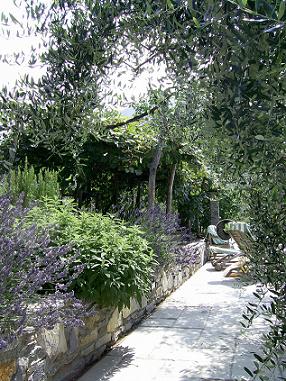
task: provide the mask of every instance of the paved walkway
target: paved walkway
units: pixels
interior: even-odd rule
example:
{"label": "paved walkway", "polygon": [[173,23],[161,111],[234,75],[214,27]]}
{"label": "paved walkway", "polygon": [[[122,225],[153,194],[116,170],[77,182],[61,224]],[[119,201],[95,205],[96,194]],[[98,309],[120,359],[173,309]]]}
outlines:
{"label": "paved walkway", "polygon": [[[259,348],[262,334],[265,329],[263,319],[257,319],[252,327],[245,332],[240,323],[242,313],[247,302],[255,299],[252,294],[254,286],[242,287],[238,280],[223,278],[223,273],[214,271],[211,264],[207,264],[157,307],[155,311],[132,332],[115,345],[112,350],[82,376],[78,381],[199,381],[206,380],[210,381],[219,380],[229,381],[236,380],[249,380],[243,366],[253,368],[251,351],[255,351]],[[275,381],[279,379],[277,374],[270,378]]]}

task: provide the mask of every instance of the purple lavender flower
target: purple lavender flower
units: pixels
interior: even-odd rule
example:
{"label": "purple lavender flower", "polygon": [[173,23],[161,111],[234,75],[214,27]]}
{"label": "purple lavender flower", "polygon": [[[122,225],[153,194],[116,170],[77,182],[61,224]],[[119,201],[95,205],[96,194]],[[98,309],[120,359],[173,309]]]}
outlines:
{"label": "purple lavender flower", "polygon": [[155,206],[152,210],[147,209],[142,211],[135,211],[134,218],[132,222],[141,226],[146,233],[146,239],[150,242],[153,249],[156,254],[159,261],[164,263],[174,259],[177,251],[187,240],[187,231],[180,226],[180,222],[177,214],[173,213],[166,214],[164,210],[159,206]]}
{"label": "purple lavender flower", "polygon": [[73,293],[67,291],[69,284],[82,272],[82,267],[71,267],[76,257],[69,255],[70,247],[66,246],[52,247],[48,232],[43,230],[40,234],[35,226],[26,227],[23,222],[28,210],[24,208],[21,197],[14,207],[7,197],[0,197],[0,329],[0,350],[4,349],[10,344],[29,327],[42,327],[51,328],[58,322],[68,325],[82,325],[81,317],[85,313],[80,301],[75,298]]}

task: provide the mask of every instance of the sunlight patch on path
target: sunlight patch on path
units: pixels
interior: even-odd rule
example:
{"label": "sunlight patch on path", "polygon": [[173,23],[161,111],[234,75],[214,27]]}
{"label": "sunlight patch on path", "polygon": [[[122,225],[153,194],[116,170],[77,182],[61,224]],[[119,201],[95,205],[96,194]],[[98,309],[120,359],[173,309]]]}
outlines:
{"label": "sunlight patch on path", "polygon": [[[253,299],[254,286],[243,287],[238,280],[223,278],[223,273],[214,271],[210,264],[206,264],[186,282],[163,302],[156,309],[150,316],[143,320],[139,327],[117,343],[109,353],[82,376],[79,381],[192,381],[233,381],[250,380],[243,367],[253,368],[252,362],[254,358],[250,352],[261,352],[262,335],[267,329],[264,320],[258,319],[248,331],[241,326],[242,314],[248,301]],[[269,378],[273,381],[278,379],[276,373]]]}

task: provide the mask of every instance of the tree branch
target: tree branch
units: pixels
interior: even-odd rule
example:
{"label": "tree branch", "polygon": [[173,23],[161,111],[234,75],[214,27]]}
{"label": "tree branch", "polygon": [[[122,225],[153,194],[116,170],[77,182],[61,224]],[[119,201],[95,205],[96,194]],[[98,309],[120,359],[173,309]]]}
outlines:
{"label": "tree branch", "polygon": [[155,106],[149,110],[141,114],[135,116],[125,121],[114,124],[106,125],[105,127],[109,129],[114,129],[118,127],[121,127],[144,118],[144,117],[154,113],[159,107],[159,105]]}
{"label": "tree branch", "polygon": [[162,53],[159,52],[157,52],[151,55],[151,56],[141,63],[135,68],[135,72],[138,73],[139,69],[147,63],[151,62],[154,58],[160,54]]}
{"label": "tree branch", "polygon": [[159,109],[160,105],[171,97],[172,94],[169,94],[164,100],[157,105],[153,107],[149,110],[133,117],[125,121],[113,124],[103,126],[109,129],[113,129],[127,125],[133,122],[135,122],[149,115],[155,114],[154,113],[155,111]]}

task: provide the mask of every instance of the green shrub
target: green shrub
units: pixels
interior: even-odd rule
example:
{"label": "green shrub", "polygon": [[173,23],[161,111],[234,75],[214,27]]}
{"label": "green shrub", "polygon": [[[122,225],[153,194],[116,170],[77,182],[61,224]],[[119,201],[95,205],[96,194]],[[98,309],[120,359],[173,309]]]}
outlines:
{"label": "green shrub", "polygon": [[133,218],[133,223],[141,227],[144,232],[144,236],[148,241],[156,256],[157,261],[160,266],[174,262],[176,252],[186,241],[186,230],[180,226],[180,221],[177,214],[173,213],[166,214],[165,210],[157,204],[155,207],[150,210],[146,209],[146,210],[137,211],[135,218]]}
{"label": "green shrub", "polygon": [[26,158],[24,168],[18,167],[16,169],[12,169],[3,179],[0,185],[0,195],[8,194],[14,203],[18,199],[20,194],[24,192],[24,205],[27,206],[31,201],[40,199],[44,197],[54,198],[58,198],[60,194],[58,179],[58,174],[56,171],[45,169],[46,170],[41,169],[38,174],[36,174],[33,166],[29,166]]}
{"label": "green shrub", "polygon": [[44,200],[40,206],[33,208],[29,214],[29,221],[35,223],[40,227],[52,225],[51,235],[54,243],[58,245],[72,244],[72,251],[79,251],[78,264],[85,264],[85,268],[73,285],[76,296],[88,301],[93,301],[103,306],[117,306],[121,309],[130,304],[130,297],[134,297],[140,302],[143,295],[150,290],[150,280],[155,263],[153,252],[148,243],[143,237],[142,231],[137,227],[133,226],[129,227],[119,219],[97,213],[76,210],[74,203],[70,199],[62,200]]}

